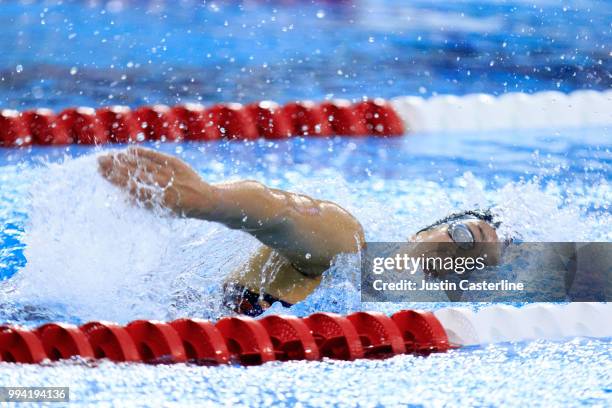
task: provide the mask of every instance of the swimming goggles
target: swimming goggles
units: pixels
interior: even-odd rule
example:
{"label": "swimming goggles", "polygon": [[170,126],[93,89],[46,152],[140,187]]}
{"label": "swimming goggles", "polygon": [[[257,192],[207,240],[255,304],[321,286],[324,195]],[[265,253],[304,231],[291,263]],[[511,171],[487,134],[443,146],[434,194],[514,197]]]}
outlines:
{"label": "swimming goggles", "polygon": [[475,238],[472,232],[468,226],[464,223],[460,222],[450,223],[447,230],[448,234],[451,239],[460,249],[467,250],[473,249],[475,245]]}

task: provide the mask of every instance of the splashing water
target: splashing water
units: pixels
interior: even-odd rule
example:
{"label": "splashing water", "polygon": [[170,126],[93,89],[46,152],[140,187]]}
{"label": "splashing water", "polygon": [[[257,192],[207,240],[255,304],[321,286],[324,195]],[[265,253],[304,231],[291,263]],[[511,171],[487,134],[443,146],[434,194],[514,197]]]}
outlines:
{"label": "splashing water", "polygon": [[221,271],[237,267],[242,254],[248,254],[254,242],[242,233],[227,230],[216,224],[193,220],[179,219],[132,205],[124,193],[98,176],[95,154],[75,159],[66,159],[63,163],[45,165],[37,170],[38,178],[31,188],[29,218],[24,239],[27,264],[9,283],[11,297],[23,304],[61,305],[67,315],[83,319],[105,319],[123,321],[140,317],[170,318],[177,313],[214,316],[220,309],[220,302],[214,289]]}

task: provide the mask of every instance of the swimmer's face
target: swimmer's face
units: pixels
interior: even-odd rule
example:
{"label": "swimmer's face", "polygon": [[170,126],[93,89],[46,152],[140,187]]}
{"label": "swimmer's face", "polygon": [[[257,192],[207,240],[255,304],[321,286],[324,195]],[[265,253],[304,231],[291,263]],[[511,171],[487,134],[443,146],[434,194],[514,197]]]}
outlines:
{"label": "swimmer's face", "polygon": [[495,265],[499,263],[501,251],[501,246],[497,245],[482,245],[485,244],[494,244],[499,243],[499,238],[494,228],[488,223],[482,220],[476,219],[465,219],[457,222],[466,226],[471,233],[474,239],[474,244],[472,248],[468,249],[463,249],[458,245],[444,245],[436,246],[431,244],[439,243],[450,244],[454,242],[449,233],[450,224],[442,224],[428,230],[422,231],[411,238],[411,242],[427,244],[426,249],[430,255],[447,256],[464,256],[477,257],[486,255],[488,265]]}

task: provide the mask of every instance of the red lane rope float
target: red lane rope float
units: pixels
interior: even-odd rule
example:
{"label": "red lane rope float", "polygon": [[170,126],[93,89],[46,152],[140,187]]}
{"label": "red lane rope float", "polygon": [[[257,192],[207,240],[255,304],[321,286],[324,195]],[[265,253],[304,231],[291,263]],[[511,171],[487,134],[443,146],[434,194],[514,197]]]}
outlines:
{"label": "red lane rope float", "polygon": [[355,328],[347,318],[333,313],[316,313],[304,319],[306,323],[311,330],[319,348],[321,354],[326,357],[344,360],[352,360],[364,357],[364,352],[360,337]]}
{"label": "red lane rope float", "polygon": [[89,322],[79,327],[59,323],[50,323],[34,329],[0,325],[0,362],[27,363],[39,363],[47,359],[56,360],[79,356],[90,359],[104,358],[118,362],[172,363],[187,362],[217,365],[233,362],[245,365],[257,365],[272,361],[305,360],[315,361],[325,357],[343,360],[353,360],[361,358],[382,358],[409,353],[424,355],[434,352],[444,352],[451,348],[446,332],[434,315],[429,312],[406,310],[389,317],[377,312],[356,312],[346,317],[332,313],[317,313],[303,318],[272,315],[258,320],[243,316],[221,318],[216,324],[202,319],[180,319],[167,323],[155,321],[137,320],[123,326],[107,322]]}
{"label": "red lane rope float", "polygon": [[283,108],[287,117],[292,125],[291,134],[303,136],[330,136],[334,134],[330,121],[325,115],[322,106],[314,104],[313,102],[306,101],[304,102],[295,102],[286,104]]}
{"label": "red lane rope float", "polygon": [[286,112],[276,103],[268,101],[252,104],[246,107],[247,112],[255,123],[259,135],[267,139],[283,139],[292,135],[292,130],[293,126],[286,114]]}
{"label": "red lane rope float", "polygon": [[92,347],[95,358],[107,358],[113,361],[120,362],[135,362],[141,360],[138,350],[129,332],[123,327],[113,323],[105,322],[90,322],[80,326],[80,329],[86,336]]}
{"label": "red lane rope float", "polygon": [[357,330],[364,349],[364,355],[369,358],[383,358],[399,354],[404,354],[406,350],[402,336],[400,331],[391,318],[381,313],[369,312],[356,312],[346,317]]}
{"label": "red lane rope float", "polygon": [[225,104],[216,105],[205,111],[204,118],[206,129],[204,140],[217,140],[221,139],[234,140],[253,140],[259,138],[259,132],[255,122],[248,111],[243,108],[241,104],[233,103]]}
{"label": "red lane rope float", "polygon": [[402,121],[398,114],[393,109],[389,109],[388,104],[383,100],[377,99],[360,102],[353,108],[357,111],[357,116],[366,128],[366,133],[376,135],[396,135],[403,134],[404,130]]}
{"label": "red lane rope float", "polygon": [[156,321],[138,320],[128,324],[126,328],[136,345],[142,361],[150,363],[175,363],[188,361],[186,355],[182,340],[170,324]]}
{"label": "red lane rope float", "polygon": [[58,120],[52,111],[48,109],[36,109],[38,110],[27,111],[21,114],[20,116],[29,132],[30,142],[34,144],[46,145],[57,144],[59,145],[71,143],[67,130],[62,126],[62,122]]}
{"label": "red lane rope float", "polygon": [[188,360],[201,364],[203,363],[212,364],[227,364],[230,359],[230,355],[225,340],[218,329],[209,321],[198,319],[179,319],[169,323],[175,331],[176,330],[182,341]]}
{"label": "red lane rope float", "polygon": [[228,348],[233,358],[244,365],[256,365],[275,360],[275,355],[272,341],[265,329],[258,321],[244,316],[226,317],[219,320],[216,325],[227,342]]}
{"label": "red lane rope float", "polygon": [[88,108],[71,108],[63,111],[57,116],[60,126],[64,128],[68,135],[68,139],[71,143],[86,144],[103,144],[107,142],[107,136],[104,130],[101,122],[98,118],[94,109]]}
{"label": "red lane rope float", "polygon": [[96,112],[97,116],[101,123],[104,133],[105,139],[110,143],[123,143],[136,142],[139,129],[139,125],[133,117],[129,108],[124,106],[112,106],[99,109]]}
{"label": "red lane rope float", "polygon": [[187,140],[206,140],[206,114],[203,106],[194,104],[187,104],[173,107],[171,110],[174,117],[177,122],[183,138]]}
{"label": "red lane rope float", "polygon": [[448,350],[450,346],[446,332],[437,318],[430,312],[421,312],[409,310],[404,310],[394,314],[391,318],[401,332],[407,352],[421,353],[442,352]]}
{"label": "red lane rope float", "polygon": [[46,353],[40,340],[35,333],[28,330],[17,327],[0,326],[0,361],[11,362],[34,363],[39,363],[48,358]]}
{"label": "red lane rope float", "polygon": [[273,343],[276,359],[280,361],[295,360],[316,360],[320,359],[320,354],[315,339],[306,323],[302,320],[296,317],[290,316],[283,316],[271,315],[259,321],[265,328]]}
{"label": "red lane rope float", "polygon": [[141,131],[143,140],[156,141],[175,141],[183,138],[179,124],[175,115],[171,109],[164,105],[156,105],[151,107],[147,106],[141,107],[132,112],[134,120],[140,125],[139,133]]}
{"label": "red lane rope float", "polygon": [[36,333],[41,341],[44,349],[48,357],[52,360],[66,359],[75,356],[80,356],[86,358],[95,358],[91,345],[88,340],[86,335],[76,326],[62,323],[49,323],[36,328]]}
{"label": "red lane rope float", "polygon": [[82,107],[65,109],[57,115],[49,109],[38,109],[19,112],[12,110],[0,110],[0,146],[13,147],[32,145],[45,145],[127,143],[150,141],[171,141],[190,140],[194,141],[223,140],[283,139],[294,136],[320,137],[337,135],[358,136],[372,135],[379,136],[396,136],[404,134],[404,124],[390,104],[380,98],[355,103],[345,100],[328,101],[318,104],[309,101],[289,103],[283,106],[270,101],[263,101],[245,106],[235,103],[213,105],[207,108],[196,104],[188,104],[169,107],[164,105],[142,106],[133,110],[123,106],[114,106],[97,109]]}
{"label": "red lane rope float", "polygon": [[2,110],[0,113],[0,146],[16,146],[29,145],[31,142],[30,132],[20,113],[13,110]]}
{"label": "red lane rope float", "polygon": [[362,118],[358,116],[359,112],[355,108],[348,100],[337,100],[335,101],[325,102],[321,105],[324,113],[328,119],[334,133],[351,136],[360,136],[368,134],[366,123]]}

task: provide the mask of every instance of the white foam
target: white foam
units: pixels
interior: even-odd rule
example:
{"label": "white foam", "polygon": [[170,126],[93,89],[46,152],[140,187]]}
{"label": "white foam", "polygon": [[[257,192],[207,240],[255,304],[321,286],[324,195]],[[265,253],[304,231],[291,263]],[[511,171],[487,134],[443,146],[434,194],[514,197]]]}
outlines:
{"label": "white foam", "polygon": [[507,93],[497,97],[485,94],[471,94],[463,96],[445,95],[435,96],[428,99],[409,96],[394,98],[391,103],[405,123],[410,132],[453,132],[483,130],[566,128],[604,126],[612,126],[612,91],[599,92],[588,90],[581,90],[566,94],[556,91],[546,91],[533,94],[519,93]]}

